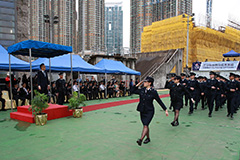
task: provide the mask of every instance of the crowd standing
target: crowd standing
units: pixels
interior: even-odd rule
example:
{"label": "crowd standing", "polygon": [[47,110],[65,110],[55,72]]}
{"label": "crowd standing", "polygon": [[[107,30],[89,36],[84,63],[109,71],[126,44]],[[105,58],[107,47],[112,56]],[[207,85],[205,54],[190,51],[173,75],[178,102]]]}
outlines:
{"label": "crowd standing", "polygon": [[210,78],[205,77],[201,76],[197,77],[195,73],[191,72],[189,76],[183,73],[180,76],[172,75],[170,79],[166,83],[165,89],[166,88],[170,89],[170,97],[171,103],[169,108],[172,109],[172,107],[175,114],[174,120],[171,124],[175,126],[179,125],[179,121],[178,119],[181,108],[183,108],[184,102],[185,100],[185,106],[189,106],[189,115],[191,115],[198,109],[199,104],[202,110],[208,109],[208,117],[212,117],[214,109],[216,113],[227,103],[227,117],[234,118],[234,115],[238,110],[240,106],[240,75],[232,73],[229,74],[229,79],[226,78],[216,73],[211,71],[209,74]]}
{"label": "crowd standing", "polygon": [[[50,102],[52,98],[53,103],[58,103],[56,104],[62,105],[68,102],[72,95],[72,90],[74,92],[78,92],[85,95],[87,100],[93,100],[106,98],[119,97],[130,95],[130,88],[133,87],[133,79],[130,80],[129,86],[126,86],[125,81],[119,81],[113,76],[111,80],[105,83],[105,79],[99,81],[95,80],[94,75],[90,80],[86,78],[86,81],[82,81],[82,79],[73,80],[73,88],[71,84],[71,80],[67,82],[63,77],[63,72],[59,72],[59,79],[50,83],[46,69],[45,64],[40,65],[41,70],[33,77],[33,90],[36,90],[49,96],[48,102]],[[21,78],[16,79],[13,74],[11,75],[12,85],[12,91],[13,99],[16,103],[17,106],[24,105],[27,99],[31,105],[31,97],[30,76],[28,79],[25,73]],[[10,74],[8,73],[5,79],[6,87],[4,90],[10,91]],[[2,91],[0,88],[0,102],[2,102],[2,111],[5,111],[5,99],[2,98]],[[139,83],[138,79],[136,79],[135,83]],[[21,104],[18,104],[18,100],[21,100]]]}

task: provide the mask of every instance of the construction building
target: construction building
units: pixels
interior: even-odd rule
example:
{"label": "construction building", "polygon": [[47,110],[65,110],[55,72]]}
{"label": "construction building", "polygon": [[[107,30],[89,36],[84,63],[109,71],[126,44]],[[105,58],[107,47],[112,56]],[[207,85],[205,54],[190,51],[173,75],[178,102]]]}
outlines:
{"label": "construction building", "polygon": [[[195,27],[193,22],[190,20],[189,31],[189,47],[188,66],[191,67],[193,62],[200,61],[198,62],[211,61],[222,61],[222,54],[233,50],[240,53],[240,31],[236,29],[226,26],[224,32],[223,30],[219,31],[210,28],[204,27]],[[149,26],[144,27],[144,31],[142,35],[141,46],[141,53],[153,53],[163,51],[178,49],[183,49],[182,67],[186,67],[186,55],[187,33],[187,16],[181,16],[183,15],[171,18],[156,22]]]}
{"label": "construction building", "polygon": [[78,34],[77,32],[78,38],[78,52],[81,52],[86,50],[96,52],[105,51],[105,42],[104,44],[105,39],[104,37],[105,31],[104,33],[105,27],[105,0],[79,0],[79,10],[78,16],[79,14],[78,25]]}
{"label": "construction building", "polygon": [[107,53],[108,54],[121,54],[122,51],[123,53],[123,17],[122,2],[118,3],[106,3],[105,6],[105,42]]}
{"label": "construction building", "polygon": [[151,25],[154,22],[158,21],[183,14],[192,14],[192,0],[140,0],[131,0],[131,31],[130,44],[131,52],[134,53],[139,53],[141,50],[141,35],[143,31],[143,27]]}

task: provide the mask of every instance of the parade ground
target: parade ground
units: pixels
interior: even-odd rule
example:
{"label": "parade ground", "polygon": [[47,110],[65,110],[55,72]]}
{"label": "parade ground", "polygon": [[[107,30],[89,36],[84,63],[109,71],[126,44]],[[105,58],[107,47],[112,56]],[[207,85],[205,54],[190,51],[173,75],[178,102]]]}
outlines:
{"label": "parade ground", "polygon": [[[240,117],[237,113],[233,121],[226,117],[226,106],[218,112],[214,111],[212,119],[208,117],[208,111],[199,109],[189,116],[188,113],[188,107],[184,107],[180,113],[180,124],[177,128],[170,125],[173,119],[173,112],[169,110],[169,117],[165,116],[164,112],[155,101],[155,115],[150,127],[151,142],[147,145],[143,144],[140,148],[135,141],[140,137],[142,129],[139,114],[136,110],[137,103],[133,103],[87,112],[80,118],[69,117],[48,121],[45,126],[38,126],[28,123],[9,119],[10,109],[6,112],[0,112],[0,160],[51,160],[55,159],[62,160],[143,160],[239,160],[240,156]],[[87,104],[90,105],[139,98],[135,95],[127,97],[88,101]],[[169,106],[170,98],[161,98],[166,105]],[[166,90],[158,92],[163,95],[168,93]]]}

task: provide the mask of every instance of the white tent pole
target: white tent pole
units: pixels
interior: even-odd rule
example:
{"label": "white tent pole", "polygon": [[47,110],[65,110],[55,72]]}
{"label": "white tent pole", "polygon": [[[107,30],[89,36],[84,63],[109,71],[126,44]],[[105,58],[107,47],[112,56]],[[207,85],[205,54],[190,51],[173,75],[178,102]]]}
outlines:
{"label": "white tent pole", "polygon": [[70,55],[71,69],[71,83],[72,93],[73,95],[73,77],[72,64],[72,52]]}
{"label": "white tent pole", "polygon": [[107,99],[107,81],[108,83],[107,78],[107,73],[105,73],[105,95]]}
{"label": "white tent pole", "polygon": [[[32,51],[30,47],[29,52],[29,56],[30,70],[30,77],[31,91],[31,102],[33,99],[33,90],[32,77],[32,65],[31,61],[32,57]],[[32,110],[32,114],[33,116],[33,112]]]}
{"label": "white tent pole", "polygon": [[125,74],[125,95],[126,97],[127,87],[127,74]]}
{"label": "white tent pole", "polygon": [[50,83],[50,95],[49,93],[50,98],[50,102],[51,104],[51,99],[52,91],[51,84],[52,80],[51,69],[51,58],[49,58],[49,69]]}
{"label": "white tent pole", "polygon": [[[11,112],[13,112],[13,105],[12,102],[13,100],[12,97],[13,99],[12,95],[13,97],[12,92],[12,83],[11,70],[11,57],[9,52],[9,66],[10,80],[10,90],[11,104]],[[2,106],[3,106],[3,105],[2,104]]]}

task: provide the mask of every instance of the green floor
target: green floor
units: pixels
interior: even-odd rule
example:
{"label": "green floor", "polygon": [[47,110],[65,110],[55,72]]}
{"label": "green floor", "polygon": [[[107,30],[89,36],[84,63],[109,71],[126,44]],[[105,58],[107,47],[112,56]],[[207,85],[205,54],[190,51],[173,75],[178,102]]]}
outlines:
{"label": "green floor", "polygon": [[[172,127],[170,123],[174,117],[171,111],[169,117],[165,116],[163,111],[156,105],[156,113],[150,127],[151,129],[150,133],[152,142],[139,148],[135,142],[140,135],[142,127],[139,118],[139,113],[135,111],[137,103],[127,105],[110,108],[84,113],[83,118],[77,119],[70,117],[48,121],[47,125],[43,126],[10,120],[9,115],[10,111],[6,112],[0,112],[0,160],[26,160],[30,159],[39,160],[49,160],[56,159],[69,160],[73,159],[80,160],[152,160],[150,159],[162,160],[239,160],[240,150],[240,118],[238,114],[233,121],[226,117],[226,108],[214,113],[212,118],[207,118],[207,110],[197,110],[191,117],[187,113],[189,109],[185,108],[181,111],[179,127]],[[128,97],[126,98],[120,98],[104,100],[89,101],[88,104],[93,104],[132,98]],[[169,98],[162,98],[166,105],[169,106]]]}

